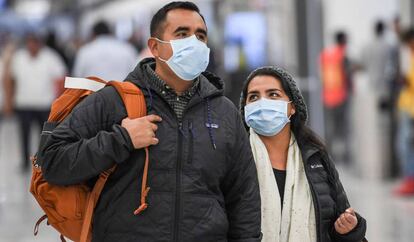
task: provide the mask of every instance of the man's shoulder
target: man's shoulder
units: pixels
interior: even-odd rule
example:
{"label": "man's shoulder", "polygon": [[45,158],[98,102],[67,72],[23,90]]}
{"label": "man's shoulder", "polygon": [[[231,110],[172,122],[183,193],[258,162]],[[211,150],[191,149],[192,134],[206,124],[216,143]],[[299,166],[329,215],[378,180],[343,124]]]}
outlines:
{"label": "man's shoulder", "polygon": [[213,105],[217,107],[217,111],[222,118],[232,123],[236,120],[237,121],[239,117],[240,113],[238,108],[236,106],[230,99],[223,95],[215,98],[215,102]]}
{"label": "man's shoulder", "polygon": [[219,104],[219,106],[230,110],[233,111],[238,111],[238,109],[236,105],[227,97],[224,95],[220,95],[214,98]]}
{"label": "man's shoulder", "polygon": [[28,54],[29,55],[27,50],[23,48],[20,48],[16,50],[12,57],[12,61],[20,61],[24,58],[27,58]]}
{"label": "man's shoulder", "polygon": [[113,108],[118,102],[122,102],[122,101],[115,88],[111,86],[107,86],[97,92],[93,93],[88,96],[80,103],[76,106],[74,110],[79,111],[92,106],[95,110],[104,108],[110,110],[108,109],[113,109]]}

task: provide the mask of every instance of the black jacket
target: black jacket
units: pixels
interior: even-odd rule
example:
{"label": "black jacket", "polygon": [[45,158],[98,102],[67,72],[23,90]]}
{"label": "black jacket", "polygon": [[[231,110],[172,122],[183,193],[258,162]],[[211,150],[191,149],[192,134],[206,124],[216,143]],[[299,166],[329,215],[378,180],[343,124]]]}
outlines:
{"label": "black jacket", "polygon": [[73,111],[52,133],[40,147],[38,156],[45,179],[51,183],[62,185],[75,184],[96,179],[97,175],[118,163],[116,171],[110,176],[95,210],[93,225],[93,241],[98,242],[131,241],[150,242],[154,241],[199,242],[255,242],[261,239],[260,222],[260,197],[256,171],[247,136],[236,107],[223,94],[223,84],[218,78],[206,72],[201,76],[199,90],[192,98],[183,114],[182,124],[178,123],[175,113],[159,93],[152,89],[148,83],[148,75],[145,70],[146,65],[154,63],[154,59],[144,59],[127,78],[141,88],[146,98],[149,114],[157,114],[164,120],[159,124],[156,134],[160,144],[150,147],[149,185],[151,189],[147,199],[150,207],[141,214],[136,216],[132,213],[140,205],[140,190],[144,160],[144,150],[135,150],[126,130],[118,124],[127,116],[123,103],[114,88],[108,87],[86,98]]}
{"label": "black jacket", "polygon": [[308,144],[298,143],[300,148],[304,162],[305,172],[312,192],[315,209],[318,242],[359,242],[364,239],[366,231],[366,220],[357,213],[358,224],[352,231],[345,235],[341,235],[336,232],[334,228],[334,224],[336,220],[350,205],[346,194],[339,178],[337,170],[329,157],[324,152],[312,145]]}

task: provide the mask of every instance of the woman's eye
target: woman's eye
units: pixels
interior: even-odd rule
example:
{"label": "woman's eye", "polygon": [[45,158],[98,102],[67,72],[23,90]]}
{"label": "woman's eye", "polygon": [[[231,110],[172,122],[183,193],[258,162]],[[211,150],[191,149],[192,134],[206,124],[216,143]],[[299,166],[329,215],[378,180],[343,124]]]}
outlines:
{"label": "woman's eye", "polygon": [[250,101],[255,101],[257,99],[257,95],[250,95],[248,99]]}
{"label": "woman's eye", "polygon": [[276,98],[281,96],[277,93],[270,93],[269,96],[273,98]]}

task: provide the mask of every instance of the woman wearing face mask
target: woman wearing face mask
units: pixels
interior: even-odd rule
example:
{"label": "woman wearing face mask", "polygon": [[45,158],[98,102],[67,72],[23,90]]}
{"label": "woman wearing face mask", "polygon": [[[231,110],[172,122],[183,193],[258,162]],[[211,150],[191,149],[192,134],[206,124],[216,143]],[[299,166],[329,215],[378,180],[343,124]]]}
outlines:
{"label": "woman wearing face mask", "polygon": [[327,153],[325,146],[306,125],[308,115],[304,100],[292,77],[282,69],[274,67],[263,67],[252,72],[248,77],[244,85],[240,105],[246,126],[250,128],[250,141],[257,168],[260,188],[261,201],[263,242],[320,242],[365,241],[366,221],[350,207],[346,194],[339,179],[337,172]]}

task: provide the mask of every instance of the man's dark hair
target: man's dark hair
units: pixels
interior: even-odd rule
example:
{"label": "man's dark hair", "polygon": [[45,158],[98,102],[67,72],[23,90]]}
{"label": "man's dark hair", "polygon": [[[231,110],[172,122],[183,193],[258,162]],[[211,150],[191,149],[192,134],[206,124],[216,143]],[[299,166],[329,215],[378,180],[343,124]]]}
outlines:
{"label": "man's dark hair", "polygon": [[346,33],[342,31],[338,31],[335,35],[335,40],[337,44],[344,45],[347,43],[347,38]]}
{"label": "man's dark hair", "polygon": [[103,35],[110,34],[111,34],[111,31],[108,23],[104,21],[99,21],[93,26],[92,31],[95,36]]}
{"label": "man's dark hair", "polygon": [[167,13],[172,10],[177,9],[182,9],[194,11],[198,13],[200,15],[204,22],[205,22],[205,20],[198,7],[194,3],[186,1],[175,1],[177,2],[173,2],[169,3],[157,11],[157,12],[153,17],[151,21],[150,28],[150,33],[152,37],[159,37],[161,36],[164,29],[163,25],[166,19]]}
{"label": "man's dark hair", "polygon": [[375,32],[378,37],[382,36],[384,32],[385,28],[384,22],[380,21],[378,21],[375,25]]}

